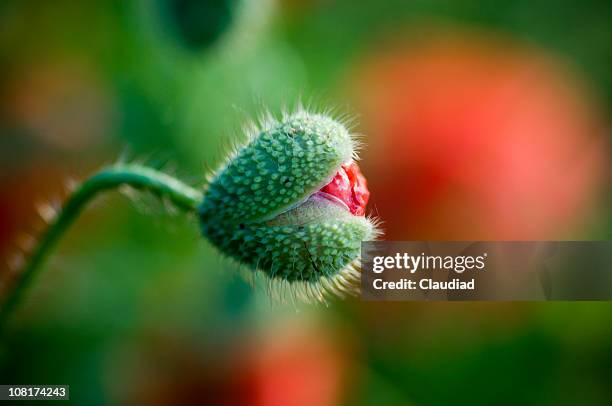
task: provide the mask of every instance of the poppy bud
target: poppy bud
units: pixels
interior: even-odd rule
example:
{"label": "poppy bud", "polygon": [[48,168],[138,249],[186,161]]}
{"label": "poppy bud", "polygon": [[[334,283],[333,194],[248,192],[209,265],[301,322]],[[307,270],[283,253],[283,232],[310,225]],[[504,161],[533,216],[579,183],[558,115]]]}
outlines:
{"label": "poppy bud", "polygon": [[324,115],[299,112],[268,125],[264,130],[257,131],[247,144],[239,149],[226,164],[221,167],[212,178],[199,209],[203,235],[227,255],[252,269],[261,271],[274,280],[285,281],[298,288],[297,292],[303,297],[321,299],[326,292],[338,294],[356,289],[355,283],[359,277],[359,261],[361,241],[373,239],[377,236],[376,223],[363,215],[369,194],[365,180],[355,162],[355,142],[346,128],[342,124]]}

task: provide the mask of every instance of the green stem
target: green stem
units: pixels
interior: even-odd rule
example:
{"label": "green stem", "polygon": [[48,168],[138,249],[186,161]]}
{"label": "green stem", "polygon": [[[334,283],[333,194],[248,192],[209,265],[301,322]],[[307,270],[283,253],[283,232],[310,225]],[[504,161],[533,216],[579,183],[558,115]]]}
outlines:
{"label": "green stem", "polygon": [[195,212],[202,199],[202,193],[197,190],[166,174],[147,167],[131,164],[111,166],[100,171],[85,181],[71,194],[59,213],[51,222],[28,259],[19,278],[9,292],[0,311],[0,329],[4,325],[6,320],[17,306],[27,287],[31,282],[47,255],[61,236],[67,229],[87,203],[101,192],[119,187],[123,185],[128,185],[134,188],[148,191],[160,197],[168,198],[174,205],[186,212]]}

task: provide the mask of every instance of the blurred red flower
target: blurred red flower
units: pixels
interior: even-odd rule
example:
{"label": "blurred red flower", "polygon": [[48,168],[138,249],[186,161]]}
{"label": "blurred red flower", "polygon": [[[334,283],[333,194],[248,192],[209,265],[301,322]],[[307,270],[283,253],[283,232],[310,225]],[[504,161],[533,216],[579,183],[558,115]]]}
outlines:
{"label": "blurred red flower", "polygon": [[203,404],[278,406],[325,405],[341,404],[348,375],[348,360],[339,340],[322,326],[303,319],[293,322],[286,320],[268,325],[263,331],[241,330],[222,338],[215,344],[190,341],[184,337],[160,336],[150,337],[129,345],[121,345],[109,359],[108,383],[113,403],[142,405]]}
{"label": "blurred red flower", "polygon": [[606,163],[602,126],[584,90],[557,62],[537,51],[501,40],[454,36],[433,38],[422,43],[393,47],[370,57],[352,77],[365,131],[369,136],[364,165],[372,194],[372,206],[385,221],[386,234],[389,239],[524,239],[557,238],[575,230],[586,218],[599,186]]}
{"label": "blurred red flower", "polygon": [[245,378],[247,393],[251,393],[250,404],[265,406],[288,406],[331,405],[340,404],[346,365],[336,342],[323,329],[313,328],[297,322],[283,325],[269,331],[259,342],[255,341],[250,353]]}

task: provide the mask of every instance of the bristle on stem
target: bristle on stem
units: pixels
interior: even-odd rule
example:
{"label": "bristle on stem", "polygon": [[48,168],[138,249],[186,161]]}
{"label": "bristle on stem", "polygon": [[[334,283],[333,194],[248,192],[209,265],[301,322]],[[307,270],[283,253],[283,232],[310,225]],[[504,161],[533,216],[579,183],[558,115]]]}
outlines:
{"label": "bristle on stem", "polygon": [[7,318],[18,303],[27,287],[41,266],[44,259],[51,249],[86,205],[102,192],[126,186],[151,193],[158,197],[166,200],[178,209],[185,212],[196,212],[198,204],[203,200],[201,192],[166,174],[147,167],[134,164],[118,164],[102,170],[80,184],[73,193],[69,195],[63,205],[59,204],[44,204],[37,207],[38,213],[48,225],[36,245],[26,258],[21,252],[9,264],[12,272],[19,273],[18,277],[8,291],[0,309],[0,329],[4,324]]}

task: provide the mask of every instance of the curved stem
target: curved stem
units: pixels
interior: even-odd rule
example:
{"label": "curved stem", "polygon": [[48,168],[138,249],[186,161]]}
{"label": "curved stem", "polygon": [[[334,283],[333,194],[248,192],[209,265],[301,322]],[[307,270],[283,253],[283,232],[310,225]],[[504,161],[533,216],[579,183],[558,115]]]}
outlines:
{"label": "curved stem", "polygon": [[197,190],[166,174],[147,167],[133,164],[111,166],[102,170],[86,180],[70,195],[59,213],[50,223],[22,270],[20,277],[9,291],[0,311],[0,329],[15,308],[27,287],[41,266],[47,254],[85,206],[90,201],[101,192],[119,187],[123,185],[128,185],[134,188],[148,191],[160,197],[168,198],[172,203],[185,212],[195,212],[198,205],[202,200],[202,193]]}

